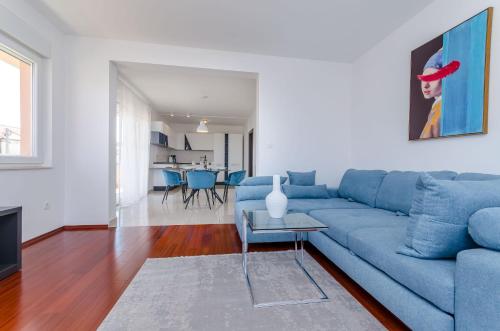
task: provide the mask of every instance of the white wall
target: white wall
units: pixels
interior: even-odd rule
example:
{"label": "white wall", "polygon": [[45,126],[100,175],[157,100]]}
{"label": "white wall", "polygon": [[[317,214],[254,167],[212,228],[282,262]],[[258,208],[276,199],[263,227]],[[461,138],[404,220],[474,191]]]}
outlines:
{"label": "white wall", "polygon": [[73,189],[67,191],[67,223],[72,224],[91,224],[108,222],[108,202],[111,194],[108,183],[110,155],[114,148],[106,144],[109,140],[109,62],[113,60],[252,72],[259,73],[259,102],[257,152],[257,174],[285,173],[287,169],[301,170],[318,169],[318,182],[333,184],[337,183],[342,172],[350,165],[349,146],[345,137],[350,137],[349,118],[351,78],[351,65],[342,64],[199,49],[103,39],[67,37],[68,81],[67,87],[68,101],[68,142],[72,147],[67,156],[68,177],[66,186]]}
{"label": "white wall", "polygon": [[[64,225],[64,178],[65,166],[64,162],[65,136],[64,110],[65,102],[63,90],[65,85],[64,76],[63,36],[44,17],[20,0],[0,0],[0,31],[5,30],[8,23],[13,20],[22,20],[13,26],[10,32],[16,34],[16,38],[27,41],[26,46],[32,48],[36,52],[39,47],[51,52],[47,59],[49,70],[47,84],[47,92],[44,96],[45,101],[43,133],[47,136],[46,143],[47,168],[42,169],[12,170],[0,170],[0,206],[23,205],[23,226],[22,237],[25,241]],[[49,210],[44,209],[45,203],[49,204]]]}
{"label": "white wall", "polygon": [[409,86],[410,78],[410,52],[421,45],[490,6],[494,6],[496,11],[500,9],[500,0],[442,0],[434,2],[417,15],[356,61],[353,66],[354,70],[352,131],[353,153],[353,166],[360,168],[405,169],[427,170],[438,169],[449,169],[457,171],[468,171],[500,173],[500,109],[499,91],[500,63],[498,62],[500,42],[500,24],[498,12],[494,14],[491,55],[490,94],[489,111],[489,135],[456,137],[425,141],[408,141]]}

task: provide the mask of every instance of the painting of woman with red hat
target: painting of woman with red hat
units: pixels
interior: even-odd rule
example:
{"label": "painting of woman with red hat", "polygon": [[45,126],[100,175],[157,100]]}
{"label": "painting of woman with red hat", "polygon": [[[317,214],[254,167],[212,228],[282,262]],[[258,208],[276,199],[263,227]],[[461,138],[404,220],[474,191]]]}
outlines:
{"label": "painting of woman with red hat", "polygon": [[486,133],[488,75],[489,65],[489,44],[491,21],[491,8],[482,12],[433,40],[414,50],[411,58],[412,62],[410,106],[409,140],[415,140],[476,133]]}

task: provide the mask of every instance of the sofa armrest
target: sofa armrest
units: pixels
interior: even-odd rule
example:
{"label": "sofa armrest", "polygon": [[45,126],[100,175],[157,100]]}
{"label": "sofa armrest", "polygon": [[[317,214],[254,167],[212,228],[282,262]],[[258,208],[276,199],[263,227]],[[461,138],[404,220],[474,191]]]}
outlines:
{"label": "sofa armrest", "polygon": [[339,196],[338,192],[338,188],[332,188],[328,187],[328,189],[327,187],[328,193],[330,197],[331,198],[338,198]]}
{"label": "sofa armrest", "polygon": [[498,329],[500,322],[500,251],[497,251],[481,248],[462,251],[457,256],[455,280],[455,330],[491,330]]}

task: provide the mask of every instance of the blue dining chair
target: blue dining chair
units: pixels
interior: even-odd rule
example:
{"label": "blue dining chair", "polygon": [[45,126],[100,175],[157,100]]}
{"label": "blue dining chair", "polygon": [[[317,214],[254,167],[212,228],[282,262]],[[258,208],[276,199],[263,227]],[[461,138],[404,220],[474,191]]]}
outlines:
{"label": "blue dining chair", "polygon": [[183,201],[185,200],[186,192],[186,182],[182,180],[181,175],[180,173],[173,171],[166,170],[162,170],[166,187],[164,195],[162,201],[162,205],[167,198],[168,198],[168,194],[170,190],[176,187],[181,187],[181,189]]}
{"label": "blue dining chair", "polygon": [[212,190],[215,185],[216,177],[214,173],[210,171],[188,171],[187,174],[187,187],[192,190],[189,195],[185,201],[186,204],[185,207],[186,210],[190,201],[194,204],[195,194],[199,194],[200,190],[204,190],[206,195],[208,204],[211,210],[211,205],[208,190]]}
{"label": "blue dining chair", "polygon": [[227,202],[228,194],[228,190],[230,186],[239,186],[241,182],[242,182],[246,175],[246,171],[244,170],[240,170],[242,171],[238,171],[230,173],[229,173],[228,177],[225,181],[224,191],[223,198],[224,202]]}
{"label": "blue dining chair", "polygon": [[[214,205],[215,203],[215,199],[217,199],[222,205],[223,201],[219,195],[218,194],[216,190],[216,181],[214,185],[214,186],[211,191],[212,191],[212,198]],[[217,182],[218,173],[219,175],[220,170],[209,170],[214,173]]]}

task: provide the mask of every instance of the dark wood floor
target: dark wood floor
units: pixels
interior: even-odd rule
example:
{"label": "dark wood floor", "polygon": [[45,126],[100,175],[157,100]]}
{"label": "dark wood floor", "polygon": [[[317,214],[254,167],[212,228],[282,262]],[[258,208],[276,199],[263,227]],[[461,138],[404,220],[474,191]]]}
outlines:
{"label": "dark wood floor", "polygon": [[[55,235],[23,250],[23,271],[0,282],[0,330],[95,330],[135,275],[146,258],[232,253],[241,253],[241,243],[234,225],[197,225],[193,226],[147,227],[122,228],[105,230],[65,231]],[[354,296],[365,307],[390,330],[402,330],[406,327],[389,312],[352,281],[312,246],[307,246],[308,252]],[[256,251],[284,249],[292,248],[287,244],[271,244],[269,245],[251,245],[250,250]]]}

